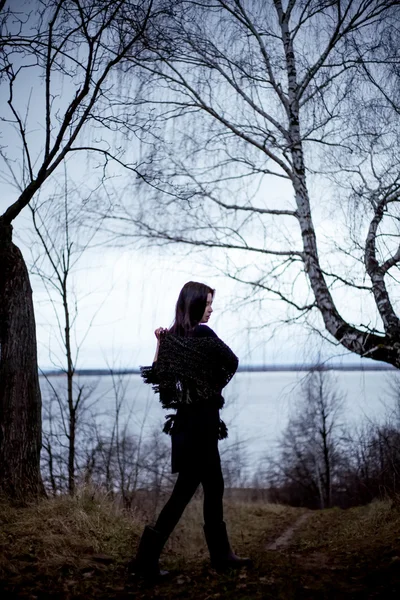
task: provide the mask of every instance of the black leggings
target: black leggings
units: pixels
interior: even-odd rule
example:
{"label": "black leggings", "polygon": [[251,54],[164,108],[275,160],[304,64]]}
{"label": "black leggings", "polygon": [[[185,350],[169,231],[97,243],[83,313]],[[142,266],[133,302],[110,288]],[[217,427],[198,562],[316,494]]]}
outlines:
{"label": "black leggings", "polygon": [[205,524],[210,526],[218,524],[223,520],[223,502],[224,484],[219,455],[218,452],[215,457],[206,464],[188,467],[180,471],[171,496],[161,511],[154,528],[167,538],[171,533],[177,524],[185,508],[201,482],[204,494],[204,500],[203,511]]}

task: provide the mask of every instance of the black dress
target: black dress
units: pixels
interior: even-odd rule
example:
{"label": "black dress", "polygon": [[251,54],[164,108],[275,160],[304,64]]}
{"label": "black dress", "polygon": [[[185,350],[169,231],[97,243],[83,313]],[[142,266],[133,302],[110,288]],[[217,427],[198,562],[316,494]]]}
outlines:
{"label": "black dress", "polygon": [[[218,406],[221,398],[216,398],[214,402],[209,405],[197,404],[180,407],[177,411],[171,436],[172,440],[171,466],[172,474],[188,468],[206,467],[218,458],[218,443],[220,419]],[[192,332],[193,337],[218,337],[214,331],[206,325],[197,325]],[[191,396],[195,394],[195,390],[189,390]]]}
{"label": "black dress", "polygon": [[[224,483],[218,446],[220,423],[218,406],[222,406],[223,400],[220,393],[215,402],[189,405],[178,407],[171,432],[172,440],[172,473],[179,472],[172,494],[160,513],[154,528],[167,539],[179,520],[185,508],[200,484],[202,485],[204,493],[203,511],[205,524],[209,527],[219,526],[223,521],[223,505]],[[191,334],[197,337],[218,337],[207,325],[197,325]],[[190,396],[194,394],[195,390],[189,389]]]}

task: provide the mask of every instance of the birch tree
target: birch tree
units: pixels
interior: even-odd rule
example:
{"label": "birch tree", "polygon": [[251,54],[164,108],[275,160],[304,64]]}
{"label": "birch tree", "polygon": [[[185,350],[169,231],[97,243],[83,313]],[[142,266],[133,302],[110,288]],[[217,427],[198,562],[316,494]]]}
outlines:
{"label": "birch tree", "polygon": [[354,353],[400,367],[400,326],[396,288],[400,258],[399,225],[399,8],[397,1],[381,0],[286,0],[217,0],[207,3],[188,1],[177,2],[164,21],[163,38],[157,29],[146,43],[146,61],[140,65],[133,57],[130,66],[140,68],[144,84],[134,101],[150,108],[154,126],[164,138],[148,155],[147,165],[140,173],[154,191],[135,189],[135,198],[122,202],[108,223],[111,231],[130,236],[144,237],[162,244],[184,244],[194,247],[226,251],[225,272],[263,298],[272,298],[286,303],[290,319],[306,319],[334,343]]}
{"label": "birch tree", "polygon": [[[0,112],[3,129],[0,150],[0,174],[6,193],[5,207],[0,218],[0,493],[19,500],[25,500],[44,493],[38,464],[41,442],[41,400],[38,377],[35,323],[30,282],[22,253],[12,240],[12,224],[64,161],[74,153],[84,157],[88,151],[101,160],[91,166],[106,165],[110,160],[121,161],[121,154],[113,149],[104,129],[113,131],[121,124],[126,132],[140,126],[134,110],[124,115],[122,98],[115,86],[117,69],[127,56],[135,57],[140,51],[139,43],[148,24],[154,13],[152,0],[129,1],[55,0],[43,2],[39,0],[33,3],[0,2],[0,80],[1,103]],[[134,169],[136,164],[126,161],[124,166]]]}

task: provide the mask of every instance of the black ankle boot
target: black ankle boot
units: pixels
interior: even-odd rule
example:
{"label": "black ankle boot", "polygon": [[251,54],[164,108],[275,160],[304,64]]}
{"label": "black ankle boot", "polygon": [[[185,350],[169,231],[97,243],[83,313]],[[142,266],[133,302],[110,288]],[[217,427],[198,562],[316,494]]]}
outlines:
{"label": "black ankle boot", "polygon": [[166,537],[152,527],[146,526],[142,535],[137,552],[136,559],[131,563],[130,570],[132,574],[138,575],[151,580],[167,575],[168,571],[160,570],[158,561],[162,550],[166,541]]}
{"label": "black ankle boot", "polygon": [[251,565],[251,560],[248,558],[242,558],[237,556],[232,550],[228,538],[225,521],[223,521],[216,525],[204,525],[204,529],[206,540],[210,555],[212,567],[218,571],[222,571],[231,568],[239,568]]}

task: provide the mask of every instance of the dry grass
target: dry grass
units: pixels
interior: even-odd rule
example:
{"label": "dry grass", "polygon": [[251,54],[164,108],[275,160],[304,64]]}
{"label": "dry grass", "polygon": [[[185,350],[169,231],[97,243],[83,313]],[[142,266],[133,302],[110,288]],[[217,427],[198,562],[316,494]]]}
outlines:
{"label": "dry grass", "polygon": [[325,562],[334,571],[340,572],[344,565],[354,582],[358,582],[360,588],[376,585],[377,580],[382,588],[389,587],[385,593],[389,599],[391,593],[395,594],[395,590],[390,589],[392,581],[400,597],[400,511],[396,502],[388,501],[374,502],[369,505],[344,511],[337,509],[315,513],[310,523],[298,531],[294,541],[293,549],[301,553],[305,563],[314,566],[316,560]]}
{"label": "dry grass", "polygon": [[84,547],[86,552],[117,551],[126,544],[126,530],[132,528],[134,521],[128,518],[111,502],[107,498],[86,494],[81,494],[75,498],[63,497],[43,501],[38,505],[33,505],[27,508],[11,509],[6,505],[0,506],[0,517],[3,527],[7,527],[8,535],[8,543],[12,538],[14,545],[14,551],[19,552],[26,551],[28,540],[35,540],[35,553],[42,558],[50,557],[62,550],[73,554],[77,549],[80,553]]}
{"label": "dry grass", "polygon": [[373,543],[375,547],[382,544],[386,546],[391,542],[395,545],[395,541],[400,541],[400,511],[396,503],[391,500],[376,501],[366,506],[343,510],[335,508],[328,511],[315,511],[312,521],[307,523],[296,532],[295,543],[298,550],[326,550],[332,553],[350,552],[355,550],[358,554],[364,547],[368,549]]}
{"label": "dry grass", "polygon": [[75,498],[64,497],[43,501],[38,505],[21,509],[0,504],[0,591],[5,592],[8,598],[27,598],[34,600],[52,598],[69,599],[76,598],[99,599],[114,598],[233,599],[237,600],[279,598],[286,600],[350,598],[397,598],[400,582],[400,510],[393,502],[384,502],[346,511],[335,509],[310,513],[307,521],[295,533],[289,547],[274,552],[266,550],[267,545],[274,540],[306,511],[266,503],[227,499],[225,513],[233,547],[243,555],[250,555],[254,560],[254,568],[245,572],[219,575],[210,569],[203,535],[201,498],[197,497],[190,505],[167,545],[163,557],[164,564],[173,571],[172,577],[154,587],[149,587],[139,580],[129,579],[127,564],[135,550],[145,522],[146,502],[141,498],[140,508],[127,513],[108,497],[85,489]]}
{"label": "dry grass", "polygon": [[[274,539],[302,513],[297,509],[271,504],[236,502],[228,499],[225,503],[225,519],[227,523],[232,547],[243,555],[254,555],[254,550],[258,551],[266,545],[268,541]],[[186,565],[190,568],[194,568],[200,561],[209,559],[203,532],[202,502],[200,496],[187,507],[184,516],[173,533],[166,546],[168,567],[178,566],[180,569]],[[179,560],[176,565],[172,559]]]}

